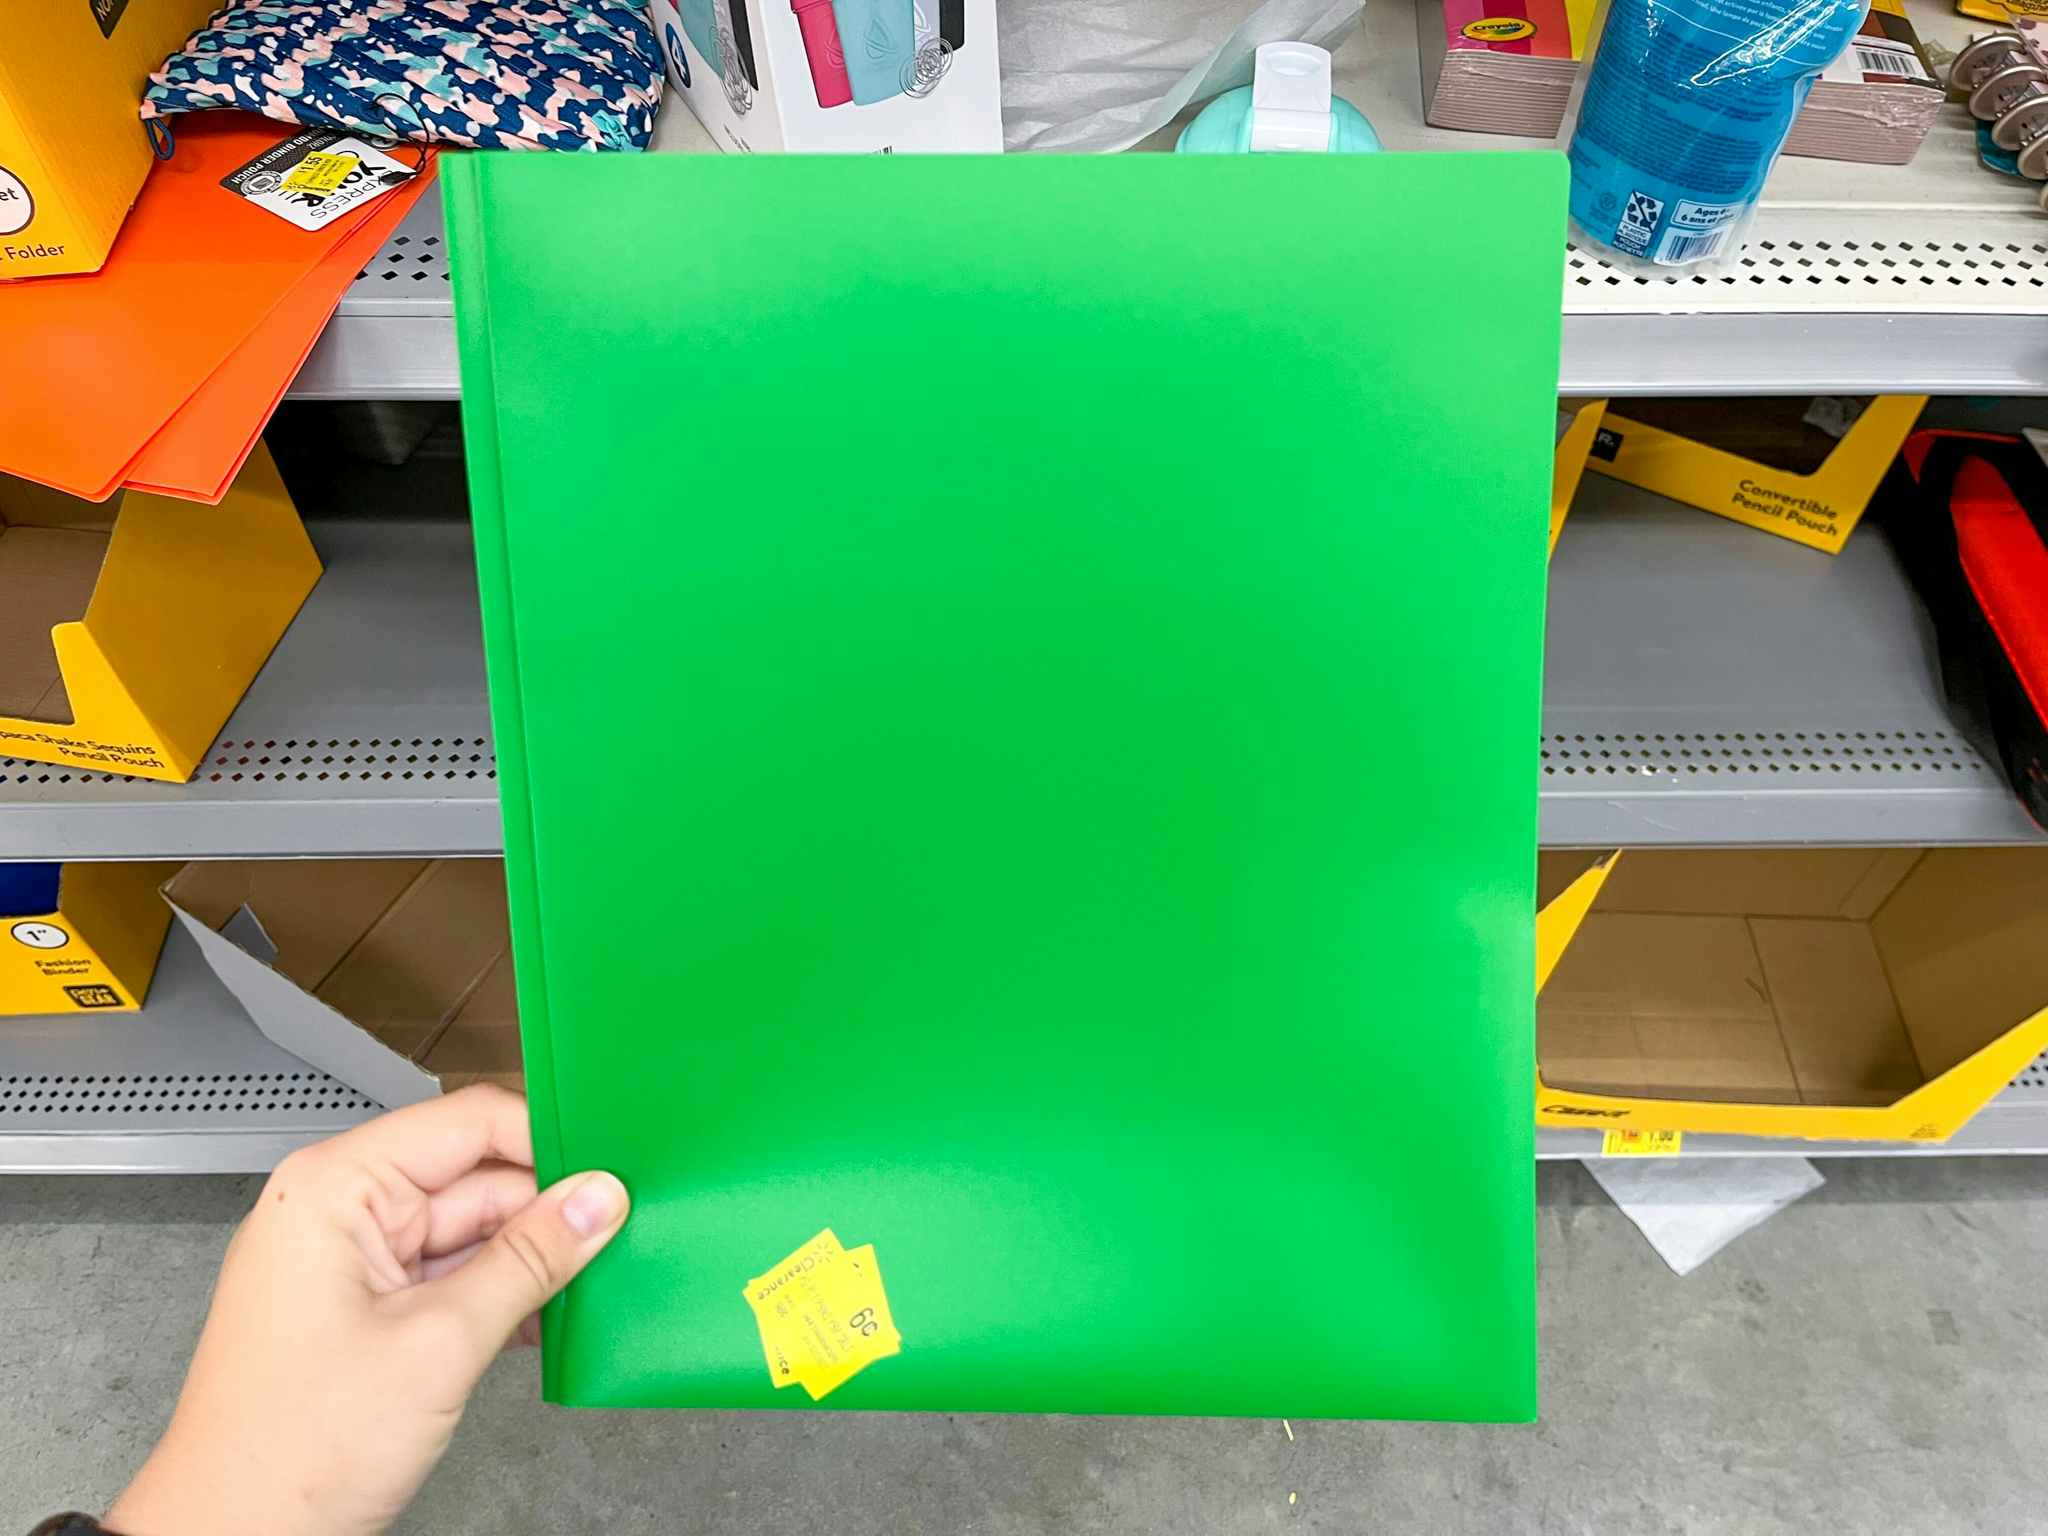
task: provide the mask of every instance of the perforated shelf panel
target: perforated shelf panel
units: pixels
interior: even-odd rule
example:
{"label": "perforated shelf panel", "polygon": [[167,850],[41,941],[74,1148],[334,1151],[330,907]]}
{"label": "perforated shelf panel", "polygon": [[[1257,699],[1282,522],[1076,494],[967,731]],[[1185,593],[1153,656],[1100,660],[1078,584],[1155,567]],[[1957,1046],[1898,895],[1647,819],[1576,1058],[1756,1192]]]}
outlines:
{"label": "perforated shelf panel", "polygon": [[[1908,166],[1869,166],[1787,158],[1774,172],[1752,242],[1734,270],[1711,277],[1644,278],[1573,249],[1566,272],[1561,389],[1570,394],[1885,392],[2038,394],[2048,387],[2048,220],[2032,207],[2031,186],[1987,171],[1976,162],[1973,126],[1964,107],[1953,102]],[[305,398],[453,398],[459,390],[439,205],[430,197],[354,284],[292,391]],[[1547,148],[1536,141],[1431,129],[1422,120],[1414,15],[1404,0],[1374,0],[1359,30],[1336,54],[1335,88],[1362,108],[1393,151]],[[1973,25],[1942,6],[1914,0],[1912,16],[1924,39],[1959,48]],[[710,142],[679,104],[662,113],[658,148],[708,150]],[[1144,147],[1170,148],[1171,130]]]}
{"label": "perforated shelf panel", "polygon": [[[2041,839],[1991,765],[1954,729],[1941,694],[1931,632],[1880,529],[1862,528],[1833,559],[1589,475],[1553,558],[1543,734],[1538,759],[1542,840],[1549,846],[2032,842]],[[191,784],[179,786],[0,758],[0,859],[489,854],[502,848],[467,524],[441,519],[314,522],[328,571]],[[1390,742],[1385,779],[1398,785],[1403,760]]]}
{"label": "perforated shelf panel", "polygon": [[0,1021],[0,1172],[252,1172],[266,1169],[295,1147],[337,1132],[378,1111],[374,1103],[266,1040],[211,973],[190,937],[173,925],[145,1009],[139,1013],[84,1013]]}
{"label": "perforated shelf panel", "polygon": [[322,579],[190,784],[174,785],[0,757],[0,858],[141,857],[491,853],[501,845],[471,546],[466,522],[441,519],[315,521],[310,527],[327,567]]}
{"label": "perforated shelf panel", "polygon": [[1932,630],[1880,528],[1860,527],[1839,556],[1826,556],[1589,474],[1552,561],[1541,772],[1542,836],[1548,845],[2030,842],[2040,838],[1997,772],[1955,728],[1944,700]]}
{"label": "perforated shelf panel", "polygon": [[[279,1049],[264,1038],[209,971],[192,940],[173,926],[145,1009],[139,1014],[82,1014],[6,1020],[0,1030],[0,1173],[260,1172],[297,1147],[337,1132],[377,1112],[374,1103]],[[1687,1155],[1870,1155],[2048,1151],[2048,1057],[2043,1057],[1948,1144],[1938,1145],[1771,1142],[1735,1137],[1688,1137]],[[1538,1136],[1538,1157],[1586,1156],[1598,1152],[1598,1133],[1543,1131]]]}

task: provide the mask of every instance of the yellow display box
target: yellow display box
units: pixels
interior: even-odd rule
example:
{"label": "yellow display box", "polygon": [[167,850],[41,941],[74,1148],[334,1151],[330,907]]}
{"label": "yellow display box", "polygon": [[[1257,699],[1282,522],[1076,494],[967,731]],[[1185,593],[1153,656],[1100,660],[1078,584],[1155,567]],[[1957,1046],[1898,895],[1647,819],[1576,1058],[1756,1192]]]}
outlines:
{"label": "yellow display box", "polygon": [[157,889],[179,869],[177,864],[75,863],[64,865],[11,865],[0,871],[0,952],[0,1015],[37,1015],[84,1011],[134,1011],[144,1003],[172,913]]}
{"label": "yellow display box", "polygon": [[1539,858],[1537,1123],[1545,1127],[1677,1131],[1832,1140],[1945,1141],[2048,1045],[2048,847],[1968,849],[1665,850],[1604,856],[1546,853]]}
{"label": "yellow display box", "polygon": [[218,507],[138,493],[97,506],[15,479],[0,476],[0,754],[175,782],[187,781],[317,580],[322,567],[266,450],[260,444]]}
{"label": "yellow display box", "polygon": [[137,112],[147,75],[207,19],[217,0],[7,0],[0,54],[0,279],[94,272],[103,264],[153,162],[153,153]]}
{"label": "yellow display box", "polygon": [[1606,400],[1594,400],[1589,402],[1561,401],[1559,405],[1549,525],[1549,551],[1553,554],[1585,468],[1605,411]]}
{"label": "yellow display box", "polygon": [[1826,420],[1831,410],[1810,399],[1724,401],[1648,400],[1631,404],[1632,416],[1607,412],[1594,440],[1589,465],[1596,471],[1701,509],[1832,554],[1843,547],[1926,402],[1926,396],[1874,397],[1838,437],[1814,420]]}

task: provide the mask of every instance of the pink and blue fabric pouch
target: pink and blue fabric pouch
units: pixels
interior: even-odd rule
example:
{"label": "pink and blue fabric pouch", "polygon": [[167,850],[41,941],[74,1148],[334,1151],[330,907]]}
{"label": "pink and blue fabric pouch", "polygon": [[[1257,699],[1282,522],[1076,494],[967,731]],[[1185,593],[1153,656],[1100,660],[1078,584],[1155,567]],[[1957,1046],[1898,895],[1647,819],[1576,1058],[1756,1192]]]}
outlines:
{"label": "pink and blue fabric pouch", "polygon": [[644,150],[651,138],[663,80],[660,50],[641,5],[599,0],[309,0],[259,1],[222,8],[150,77],[141,108],[145,120],[220,108],[241,109],[277,119],[414,141],[491,149]]}

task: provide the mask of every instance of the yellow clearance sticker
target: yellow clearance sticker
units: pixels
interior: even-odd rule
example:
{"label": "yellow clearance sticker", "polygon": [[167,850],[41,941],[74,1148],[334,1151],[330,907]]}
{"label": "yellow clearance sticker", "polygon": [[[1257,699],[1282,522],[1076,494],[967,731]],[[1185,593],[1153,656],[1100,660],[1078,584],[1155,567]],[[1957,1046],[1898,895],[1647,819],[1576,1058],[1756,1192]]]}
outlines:
{"label": "yellow clearance sticker", "polygon": [[1610,1130],[1604,1133],[1602,1156],[1664,1157],[1681,1155],[1682,1132],[1674,1130]]}
{"label": "yellow clearance sticker", "polygon": [[743,1294],[755,1317],[769,1373],[776,1389],[798,1383],[817,1401],[875,1362],[901,1352],[902,1339],[894,1324],[872,1244],[846,1251],[829,1227],[767,1271],[749,1281]]}
{"label": "yellow clearance sticker", "polygon": [[1461,28],[1461,34],[1468,39],[1485,42],[1500,42],[1520,40],[1534,35],[1538,28],[1534,23],[1524,18],[1504,17],[1483,18],[1466,24]]}
{"label": "yellow clearance sticker", "polygon": [[324,194],[334,191],[359,165],[358,157],[352,154],[309,151],[283,180],[282,189],[286,191],[300,191]]}

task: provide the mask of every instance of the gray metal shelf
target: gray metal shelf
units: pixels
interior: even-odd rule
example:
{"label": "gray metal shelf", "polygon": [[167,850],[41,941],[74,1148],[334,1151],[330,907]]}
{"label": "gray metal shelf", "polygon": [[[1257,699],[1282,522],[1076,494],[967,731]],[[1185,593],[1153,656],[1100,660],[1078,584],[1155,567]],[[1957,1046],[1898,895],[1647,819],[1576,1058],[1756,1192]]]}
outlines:
{"label": "gray metal shelf", "polygon": [[[1729,276],[1672,281],[1621,273],[1576,248],[1570,254],[1564,294],[1559,391],[1571,395],[1886,393],[2021,395],[2048,393],[2048,256],[2037,213],[2019,197],[2010,208],[1930,205],[1940,186],[1970,188],[1968,125],[1945,121],[1914,168],[1856,167],[1853,185],[1877,189],[1896,182],[1911,210],[1794,201],[1764,211],[1756,244]],[[351,288],[289,392],[299,399],[455,399],[460,389],[442,212],[431,199],[420,204]],[[1516,141],[1419,129],[1417,148],[1513,148]],[[1803,187],[1825,162],[1788,162],[1784,179]]]}
{"label": "gray metal shelf", "polygon": [[327,567],[321,581],[236,711],[193,782],[180,786],[0,757],[0,859],[496,854],[502,847],[470,536],[466,521],[435,518],[406,521],[337,519],[309,524]]}
{"label": "gray metal shelf", "polygon": [[[1866,527],[1833,559],[1589,475],[1553,560],[1540,790],[1542,841],[1549,846],[2030,842],[2040,840],[1993,767],[1956,733],[1943,704],[1930,631],[1881,532]],[[0,859],[497,854],[502,847],[469,536],[460,519],[313,521],[328,571],[191,784],[179,786],[0,758]]]}
{"label": "gray metal shelf", "polygon": [[[0,1021],[0,1173],[241,1173],[266,1171],[293,1149],[345,1129],[377,1112],[375,1104],[266,1041],[212,975],[189,936],[173,925],[145,1010],[138,1014],[74,1014]],[[2041,1058],[1948,1144],[1807,1143],[1720,1136],[1686,1138],[1685,1155],[1916,1155],[2048,1152],[2048,1057]],[[1538,1158],[1598,1156],[1598,1133],[1539,1131]]]}
{"label": "gray metal shelf", "polygon": [[1553,558],[1548,626],[1541,792],[1541,837],[1546,846],[2022,843],[2042,840],[1995,769],[1958,732],[1944,703],[1933,631],[1881,529],[1865,525],[1832,557],[1588,474]]}
{"label": "gray metal shelf", "polygon": [[[1867,393],[2048,394],[2048,239],[2025,186],[1977,164],[1973,125],[1963,105],[1950,102],[1927,142],[1908,166],[1857,166],[1788,157],[1774,169],[1751,244],[1732,270],[1712,277],[1646,278],[1573,250],[1562,291],[1561,392],[1574,395]],[[453,399],[460,390],[439,202],[430,196],[356,281],[291,389],[298,398]],[[1434,129],[1423,123],[1415,18],[1401,0],[1376,0],[1334,59],[1336,90],[1365,110],[1389,150],[1420,151],[1549,148],[1548,142]],[[1913,0],[1913,20],[1923,39],[1957,49],[1973,25],[1929,0]],[[712,143],[679,104],[659,119],[657,149],[708,152]],[[1171,147],[1170,129],[1146,141],[1147,150]]]}
{"label": "gray metal shelf", "polygon": [[133,1172],[229,1173],[265,1171],[296,1147],[335,1133],[377,1112],[375,1104],[265,1040],[207,967],[192,939],[173,924],[144,1010],[139,1013],[84,1013],[0,1020],[0,1172],[128,1173]]}
{"label": "gray metal shelf", "polygon": [[[1934,1156],[2048,1154],[2048,1054],[2042,1055],[1946,1143],[1814,1141],[1723,1135],[1686,1134],[1682,1143],[1682,1155],[1694,1157],[1758,1156]],[[1537,1135],[1538,1159],[1584,1158],[1601,1156],[1601,1132],[1539,1128]]]}

